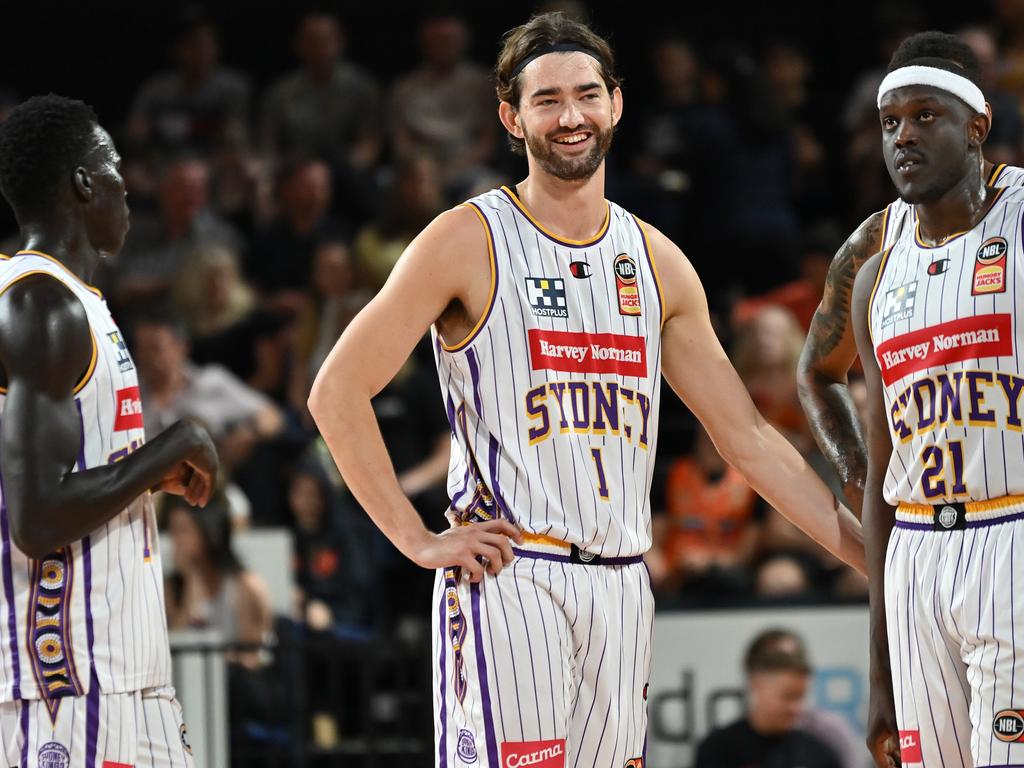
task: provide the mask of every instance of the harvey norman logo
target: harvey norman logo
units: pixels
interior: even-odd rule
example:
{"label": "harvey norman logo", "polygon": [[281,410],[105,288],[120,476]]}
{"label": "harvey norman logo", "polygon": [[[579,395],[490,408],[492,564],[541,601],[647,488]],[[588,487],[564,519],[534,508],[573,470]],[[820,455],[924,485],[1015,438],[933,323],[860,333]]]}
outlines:
{"label": "harvey norman logo", "polygon": [[530,329],[528,335],[532,370],[550,370],[581,373],[614,374],[647,378],[646,346],[644,337],[605,333],[597,334]]}
{"label": "harvey norman logo", "polygon": [[144,428],[143,413],[142,405],[138,386],[132,386],[117,391],[115,398],[115,408],[114,431],[121,431]]}
{"label": "harvey norman logo", "polygon": [[882,378],[887,386],[905,376],[931,367],[974,359],[1012,355],[1013,347],[1010,314],[989,314],[955,320],[895,337],[879,344],[876,349],[876,357],[879,362]]}

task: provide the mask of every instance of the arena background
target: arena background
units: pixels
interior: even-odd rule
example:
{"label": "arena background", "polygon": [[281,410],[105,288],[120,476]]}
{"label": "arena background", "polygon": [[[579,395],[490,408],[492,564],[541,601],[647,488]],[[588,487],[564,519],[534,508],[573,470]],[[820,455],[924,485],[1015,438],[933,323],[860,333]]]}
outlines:
{"label": "arena background", "polygon": [[[887,44],[912,31],[981,25],[997,47],[993,76],[1020,113],[1024,100],[1024,2],[1001,0],[993,3],[896,5],[889,3],[668,4],[591,3],[572,6],[612,39],[625,80],[625,116],[610,158],[609,194],[656,223],[681,216],[680,242],[702,274],[721,335],[746,380],[777,408],[781,424],[828,478],[801,419],[793,416],[795,382],[777,370],[793,357],[792,317],[760,314],[787,301],[771,290],[795,284],[807,305],[810,274],[822,275],[831,249],[865,216],[894,196],[884,181],[875,129],[843,122],[852,90],[865,74],[884,65]],[[254,373],[238,378],[272,402],[286,426],[270,435],[257,435],[235,478],[235,492],[255,510],[250,519],[236,510],[237,494],[222,502],[234,523],[234,551],[263,580],[263,600],[276,618],[259,640],[224,636],[215,617],[192,615],[173,633],[178,685],[200,766],[429,766],[432,752],[428,603],[430,575],[401,563],[387,543],[356,519],[361,514],[335,481],[319,497],[331,515],[343,517],[317,552],[333,564],[333,620],[311,618],[302,561],[310,538],[298,523],[296,477],[329,471],[300,401]],[[862,584],[778,522],[776,513],[753,501],[743,523],[751,538],[726,568],[701,581],[668,570],[659,593],[654,670],[650,681],[650,768],[684,768],[692,764],[695,745],[711,726],[727,723],[742,711],[742,654],[751,637],[767,627],[782,626],[803,634],[816,671],[808,703],[838,713],[860,739],[866,707],[866,617]],[[183,155],[215,166],[206,150],[184,145],[155,159],[143,142],[124,141],[126,122],[140,85],[156,73],[173,68],[173,36],[191,10],[179,3],[5,3],[0,13],[5,52],[0,73],[0,111],[33,94],[52,91],[92,102],[128,161],[144,165],[153,186],[130,193],[134,216],[160,216],[156,190],[163,167]],[[399,4],[209,3],[204,11],[220,39],[220,64],[245,74],[251,85],[251,140],[240,147],[255,181],[269,185],[285,158],[267,155],[259,145],[256,116],[269,83],[297,67],[292,38],[301,17],[313,11],[335,14],[347,31],[346,59],[367,70],[385,95],[395,80],[420,65],[418,28],[425,15],[458,15],[470,32],[468,59],[491,68],[502,32],[528,19],[531,5],[499,3],[432,6]],[[713,107],[711,116],[699,111],[685,129],[701,134],[704,120],[729,118],[734,129],[699,170],[687,166],[694,158],[662,158],[653,172],[646,129],[660,98],[651,55],[670,38],[692,51],[698,71],[690,106]],[[763,140],[777,143],[798,182],[784,184],[786,199],[772,202],[794,223],[778,240],[756,238],[701,227],[693,212],[760,207],[756,184],[745,186],[753,197],[736,201],[728,184],[702,188],[693,179],[707,178],[707,163],[725,169],[741,155],[763,160]],[[744,132],[762,111],[754,99],[711,98],[713,75],[743,75],[743,86],[768,85],[767,61],[779,48],[796,53],[803,92],[764,136]],[[336,184],[328,208],[338,220],[357,210],[335,238],[348,248],[384,209],[398,159],[380,119],[381,152],[361,177],[372,200],[345,198],[354,188]],[[661,451],[653,498],[659,519],[671,519],[671,474],[676,462],[701,450],[691,417],[665,397]],[[254,252],[279,215],[272,204],[232,219],[243,236],[234,256],[246,281]],[[293,327],[303,318],[289,314],[247,337],[256,344],[273,337],[277,365],[296,366]],[[429,360],[420,361],[415,383],[389,393],[400,414],[412,414],[435,394]],[[525,170],[499,137],[487,164],[496,179],[516,181]],[[431,450],[434,423],[405,425],[399,415],[386,437]],[[443,493],[436,483],[418,494],[417,505],[434,528],[442,525]],[[190,563],[174,561],[174,531],[165,535],[165,568],[171,578],[188,581]],[[1020,123],[999,148],[1001,159],[1019,163],[1022,147]],[[16,247],[13,217],[0,211],[0,240]],[[322,318],[327,301],[314,286],[305,309]],[[272,314],[266,289],[256,291],[254,311]],[[355,265],[350,291],[370,289]],[[128,332],[147,315],[126,308]],[[169,313],[189,325],[178,306],[169,301]],[[204,204],[216,213],[216,200],[204,190]],[[741,177],[744,167],[730,167],[728,179]],[[868,763],[863,749],[851,764]],[[355,558],[353,540],[367,557]],[[342,621],[337,605],[353,613]]]}

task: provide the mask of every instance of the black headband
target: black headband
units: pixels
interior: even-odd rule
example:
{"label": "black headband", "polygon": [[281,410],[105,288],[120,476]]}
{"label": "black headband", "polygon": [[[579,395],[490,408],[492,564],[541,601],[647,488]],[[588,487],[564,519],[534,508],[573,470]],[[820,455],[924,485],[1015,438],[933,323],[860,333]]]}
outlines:
{"label": "black headband", "polygon": [[599,62],[604,70],[605,64],[600,54],[591,48],[575,42],[562,42],[540,46],[536,49],[516,66],[512,73],[512,79],[518,76],[526,66],[536,59],[542,56],[550,53],[565,52],[582,52],[592,57]]}

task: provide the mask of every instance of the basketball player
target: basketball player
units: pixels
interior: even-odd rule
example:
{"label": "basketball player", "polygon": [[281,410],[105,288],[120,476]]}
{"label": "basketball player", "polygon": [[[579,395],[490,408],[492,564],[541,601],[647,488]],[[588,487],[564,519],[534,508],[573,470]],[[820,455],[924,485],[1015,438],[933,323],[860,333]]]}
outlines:
{"label": "basketball player", "polygon": [[889,248],[867,261],[856,278],[852,297],[853,325],[869,391],[868,462],[863,514],[871,606],[871,684],[869,744],[879,766],[896,762],[890,742],[898,728],[902,764],[1004,766],[1024,764],[1024,677],[1016,678],[1017,657],[1024,659],[1024,641],[1015,638],[1018,616],[1024,623],[1024,593],[1015,588],[1014,537],[1024,523],[1024,443],[1021,436],[1021,347],[1024,331],[1018,330],[1018,296],[1024,288],[1021,222],[1024,211],[1024,189],[988,187],[982,171],[982,145],[991,127],[984,96],[965,69],[946,59],[929,57],[898,62],[883,80],[878,93],[884,161],[903,201],[914,208],[911,220]]}
{"label": "basketball player", "polygon": [[[832,496],[795,450],[761,418],[715,337],[701,286],[689,261],[663,235],[604,198],[605,157],[624,106],[608,42],[577,22],[557,13],[540,15],[507,34],[497,65],[499,116],[515,147],[526,153],[530,175],[516,187],[494,190],[440,216],[409,246],[383,290],[347,328],[316,379],[309,406],[349,487],[383,532],[414,562],[437,571],[434,600],[437,767],[641,766],[644,760],[653,603],[642,555],[651,545],[649,492],[655,457],[661,373],[702,421],[722,455],[741,470],[753,487],[827,548],[858,567],[864,554],[857,522]],[[453,435],[448,532],[430,534],[400,490],[373,417],[370,400],[399,369],[428,327],[433,335],[440,381]]]}
{"label": "basketball player", "polygon": [[0,128],[0,188],[16,214],[24,249],[0,261],[0,578],[0,764],[25,767],[192,766],[182,715],[173,693],[156,528],[149,488],[182,495],[191,503],[205,505],[216,481],[217,459],[209,436],[196,425],[181,422],[145,445],[138,386],[133,361],[100,293],[88,283],[99,260],[118,253],[129,225],[119,155],[90,107],[81,102],[51,95],[30,99],[12,111]]}
{"label": "basketball player", "polygon": [[[899,198],[883,210],[867,218],[838,251],[829,269],[822,301],[813,319],[798,368],[799,395],[812,432],[823,454],[834,468],[843,485],[845,498],[859,515],[863,498],[867,454],[856,411],[847,386],[847,375],[858,355],[849,313],[851,292],[857,271],[873,255],[888,248],[914,221],[913,206]],[[899,67],[909,61],[924,58],[938,58],[954,62],[970,79],[980,79],[980,65],[972,49],[957,36],[935,31],[914,34],[904,40],[893,55],[890,66]],[[983,161],[983,176],[990,186],[1011,187],[1024,186],[1024,169]]]}

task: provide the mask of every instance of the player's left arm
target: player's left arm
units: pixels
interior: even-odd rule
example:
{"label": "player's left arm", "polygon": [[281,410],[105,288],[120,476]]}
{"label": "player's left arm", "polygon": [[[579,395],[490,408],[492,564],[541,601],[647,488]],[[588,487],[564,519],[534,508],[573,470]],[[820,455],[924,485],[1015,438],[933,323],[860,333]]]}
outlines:
{"label": "player's left arm", "polygon": [[695,270],[679,248],[655,229],[644,224],[660,274],[664,296],[665,322],[662,333],[663,376],[705,427],[723,458],[743,474],[752,488],[815,541],[860,572],[866,572],[860,523],[848,509],[841,505],[796,449],[760,415],[718,340],[711,323],[705,294]]}

